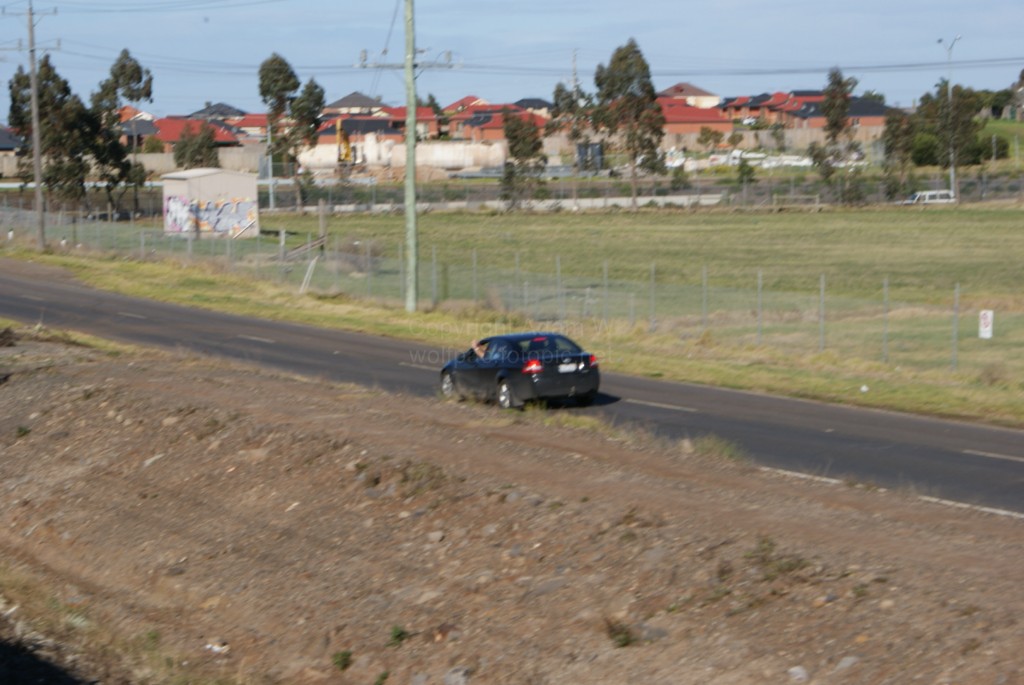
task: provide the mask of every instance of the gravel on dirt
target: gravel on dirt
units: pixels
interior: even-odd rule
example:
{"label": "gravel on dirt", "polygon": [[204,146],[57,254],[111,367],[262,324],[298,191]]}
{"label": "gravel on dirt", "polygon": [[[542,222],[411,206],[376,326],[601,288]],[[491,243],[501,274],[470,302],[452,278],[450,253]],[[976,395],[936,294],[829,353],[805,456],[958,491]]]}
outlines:
{"label": "gravel on dirt", "polygon": [[446,403],[278,374],[221,361],[150,351],[101,352],[25,328],[0,358],[0,493],[0,635],[88,683],[399,683],[403,685],[502,683],[659,683],[717,685],[777,683],[1003,684],[1023,683],[1024,520],[924,501],[911,489],[890,492],[865,483],[832,483],[773,472],[699,444],[665,442],[637,428],[603,424],[571,409],[513,412],[467,403]]}

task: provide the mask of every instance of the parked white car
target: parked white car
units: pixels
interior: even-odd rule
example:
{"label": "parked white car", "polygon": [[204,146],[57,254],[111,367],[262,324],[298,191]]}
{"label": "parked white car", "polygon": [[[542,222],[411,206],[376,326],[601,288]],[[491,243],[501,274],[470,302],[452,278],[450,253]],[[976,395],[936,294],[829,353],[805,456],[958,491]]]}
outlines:
{"label": "parked white car", "polygon": [[956,203],[956,196],[949,190],[933,190],[931,191],[924,191],[916,192],[908,199],[900,202],[897,204],[906,205],[941,204]]}

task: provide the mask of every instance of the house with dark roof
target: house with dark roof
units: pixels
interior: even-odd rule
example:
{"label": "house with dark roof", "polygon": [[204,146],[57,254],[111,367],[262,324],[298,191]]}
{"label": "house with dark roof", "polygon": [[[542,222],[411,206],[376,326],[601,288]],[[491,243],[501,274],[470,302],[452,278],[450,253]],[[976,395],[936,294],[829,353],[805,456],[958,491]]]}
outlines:
{"label": "house with dark roof", "polygon": [[218,120],[222,121],[228,119],[242,117],[247,113],[226,103],[213,103],[207,102],[204,108],[187,116],[191,119],[208,120]]}
{"label": "house with dark roof", "polygon": [[553,103],[539,98],[524,98],[514,102],[515,105],[523,110],[532,112],[546,118],[550,118],[553,107]]}
{"label": "house with dark roof", "polygon": [[323,117],[335,117],[339,115],[373,115],[382,109],[384,105],[378,98],[373,98],[358,92],[353,92],[326,105],[323,110]]}
{"label": "house with dark roof", "polygon": [[138,149],[142,147],[145,139],[156,135],[158,131],[153,120],[138,118],[131,118],[120,123],[121,135],[121,142],[130,149]]}
{"label": "house with dark roof", "polygon": [[[850,126],[855,129],[862,128],[884,128],[886,116],[890,108],[876,100],[857,97],[851,97],[849,101],[849,107],[847,115]],[[823,100],[805,103],[800,109],[788,114],[787,127],[797,129],[823,129],[826,124],[826,118],[822,108]]]}
{"label": "house with dark roof", "polygon": [[463,139],[472,142],[497,141],[505,140],[504,130],[505,116],[511,116],[518,117],[531,123],[543,131],[548,119],[536,113],[524,110],[513,105],[505,105],[496,110],[492,107],[488,109],[480,109],[468,118],[461,121],[460,133]]}
{"label": "house with dark roof", "polygon": [[10,129],[6,127],[0,127],[0,155],[5,156],[14,156],[23,145],[23,140]]}

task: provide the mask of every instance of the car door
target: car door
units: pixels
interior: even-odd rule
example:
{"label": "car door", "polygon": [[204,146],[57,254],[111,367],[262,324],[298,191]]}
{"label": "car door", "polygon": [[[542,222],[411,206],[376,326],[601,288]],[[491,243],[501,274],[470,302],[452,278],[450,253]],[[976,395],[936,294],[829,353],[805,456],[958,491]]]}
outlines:
{"label": "car door", "polygon": [[508,357],[508,342],[502,339],[490,340],[483,358],[478,360],[476,368],[476,377],[481,396],[494,397],[496,392],[497,384],[497,379]]}

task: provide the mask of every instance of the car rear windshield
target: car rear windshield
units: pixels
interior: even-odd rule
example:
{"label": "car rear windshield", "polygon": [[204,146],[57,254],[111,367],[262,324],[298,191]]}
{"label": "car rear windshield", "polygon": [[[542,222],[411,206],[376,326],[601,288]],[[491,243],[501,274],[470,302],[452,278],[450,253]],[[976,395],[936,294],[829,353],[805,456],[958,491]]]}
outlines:
{"label": "car rear windshield", "polygon": [[540,335],[518,341],[519,352],[525,356],[549,354],[577,354],[582,351],[574,342],[563,336],[555,335]]}

